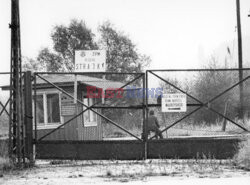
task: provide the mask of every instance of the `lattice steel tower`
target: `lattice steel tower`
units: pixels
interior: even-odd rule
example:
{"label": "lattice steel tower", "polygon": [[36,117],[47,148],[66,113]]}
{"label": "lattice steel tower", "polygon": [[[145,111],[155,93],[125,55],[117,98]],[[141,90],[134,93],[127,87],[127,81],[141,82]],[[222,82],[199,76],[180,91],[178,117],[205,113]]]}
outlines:
{"label": "lattice steel tower", "polygon": [[9,153],[10,157],[15,163],[20,164],[25,163],[25,149],[24,144],[25,146],[24,133],[24,121],[23,112],[24,108],[23,103],[23,89],[22,85],[23,81],[22,76],[21,48],[20,35],[20,28],[19,5],[19,0],[11,0],[11,23],[9,26],[11,30],[11,50],[10,81],[10,110],[9,133]]}

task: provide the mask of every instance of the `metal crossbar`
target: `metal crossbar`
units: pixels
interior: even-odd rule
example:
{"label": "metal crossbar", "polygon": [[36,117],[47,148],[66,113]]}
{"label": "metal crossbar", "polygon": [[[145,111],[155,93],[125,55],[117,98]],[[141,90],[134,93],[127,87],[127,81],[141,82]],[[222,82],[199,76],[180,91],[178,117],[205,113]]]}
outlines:
{"label": "metal crossbar", "polygon": [[216,69],[162,69],[148,70],[148,72],[202,72],[217,71],[249,71],[250,69],[250,68],[240,68],[242,69],[238,68],[220,68]]}
{"label": "metal crossbar", "polygon": [[39,75],[48,74],[46,75],[52,74],[50,75],[55,74],[55,75],[58,74],[63,74],[68,75],[66,74],[70,75],[68,74],[73,75],[86,75],[95,74],[106,75],[110,75],[114,74],[115,76],[115,74],[120,75],[136,75],[134,74],[140,75],[144,75],[144,73],[140,72],[136,73],[130,72],[34,72],[34,75],[37,75],[41,74]]}
{"label": "metal crossbar", "polygon": [[[92,106],[88,106],[86,105],[81,101],[77,99],[77,102],[84,106],[86,109],[82,112],[79,114],[83,114],[84,112],[85,111],[90,110],[104,119],[108,121],[112,124],[119,128],[130,135],[141,141],[143,140],[141,139],[135,135],[119,125],[110,119],[105,116],[94,110],[93,110]],[[56,85],[47,80],[38,74],[36,74],[37,76],[57,89],[60,91],[73,99],[75,98],[70,94],[65,91]],[[57,126],[56,130],[58,128]],[[50,135],[52,133],[51,131]],[[55,129],[54,130],[55,132]]]}
{"label": "metal crossbar", "polygon": [[[141,74],[135,78],[127,83],[121,87],[119,88],[123,88],[127,86],[140,78],[144,76],[144,74]],[[111,103],[107,105],[110,106],[111,106],[115,104],[115,103],[119,101],[120,100],[117,100]],[[111,89],[111,91],[112,91],[112,90]],[[128,106],[128,108],[129,108],[129,107]]]}
{"label": "metal crossbar", "polygon": [[[192,111],[188,114],[183,117],[170,125],[164,129],[159,133],[161,133],[167,130],[172,127],[178,123],[191,115],[196,112],[203,107],[205,107],[209,110],[217,114],[227,120],[239,127],[245,131],[249,131],[246,128],[232,120],[225,116],[219,112],[215,110],[209,106],[210,103],[218,98],[235,87],[242,83],[250,78],[250,76],[248,76],[240,81],[236,83],[227,89],[217,95],[205,103],[204,103],[198,99],[186,92],[181,89],[173,84],[164,79],[150,70],[149,72],[166,83],[175,88],[183,93],[184,93],[191,98],[195,100],[201,104],[201,106],[196,109]],[[150,138],[151,139],[152,139],[157,136],[156,135],[156,134]],[[191,69],[190,71],[192,71]]]}
{"label": "metal crossbar", "polygon": [[91,106],[90,105],[89,109],[86,109],[82,111],[78,114],[67,121],[51,131],[46,134],[40,138],[39,138],[37,142],[39,142],[48,136],[53,133],[57,130],[58,130],[64,126],[69,123],[73,120],[75,119],[91,108],[93,107]]}
{"label": "metal crossbar", "polygon": [[6,108],[10,100],[10,97],[7,102],[6,102],[4,106],[3,104],[0,100],[0,104],[2,107],[2,111],[1,109],[0,116],[1,116],[4,111],[5,111],[8,116],[10,117],[10,115]]}

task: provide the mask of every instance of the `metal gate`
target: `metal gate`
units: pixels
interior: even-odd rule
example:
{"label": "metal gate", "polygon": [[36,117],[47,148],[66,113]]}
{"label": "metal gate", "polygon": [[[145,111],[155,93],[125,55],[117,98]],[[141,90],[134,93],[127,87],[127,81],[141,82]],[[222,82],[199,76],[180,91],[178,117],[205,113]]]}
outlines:
{"label": "metal gate", "polygon": [[[126,100],[120,101],[124,106],[110,102],[110,104],[93,104],[89,106],[79,99],[77,101],[78,104],[83,105],[87,109],[79,111],[74,117],[72,117],[57,128],[50,131],[40,138],[36,139],[37,153],[38,158],[78,159],[136,159],[176,157],[181,158],[188,158],[201,157],[205,155],[216,158],[229,158],[233,156],[237,150],[237,144],[245,138],[243,133],[247,133],[248,131],[241,119],[235,119],[235,115],[231,114],[229,108],[224,108],[222,113],[213,107],[213,103],[220,99],[232,90],[237,91],[235,87],[249,80],[248,69],[244,69],[245,73],[245,77],[240,81],[236,80],[231,84],[220,89],[209,97],[207,101],[202,100],[186,90],[171,81],[171,79],[166,79],[159,74],[165,72],[172,75],[173,72],[186,72],[207,73],[211,74],[220,73],[238,72],[238,69],[207,69],[195,70],[191,69],[189,70],[150,70],[145,73],[137,74],[136,77],[119,87],[123,88],[140,79],[140,83],[135,85],[130,93],[133,92],[137,95],[141,93],[141,102],[138,103],[135,99],[131,100],[136,104],[132,104]],[[46,140],[46,137],[69,123],[78,116],[80,116],[89,109],[106,121],[128,134],[131,137],[127,137],[116,131],[116,138],[102,139],[59,139],[52,139]],[[161,104],[159,100],[159,94],[154,93],[152,98],[152,89],[157,89],[151,86],[152,82],[152,76],[154,76],[153,84],[157,84],[157,78],[165,83],[161,85],[168,84],[167,90],[176,91],[186,94],[188,98],[187,107],[192,108],[185,113],[175,113],[173,117],[170,113],[162,113],[160,110]],[[125,128],[121,122],[122,117],[117,121],[112,120],[104,113],[98,112],[98,110],[104,110],[108,109],[117,110],[139,110],[141,113],[141,126],[138,133],[128,130],[131,128]],[[165,122],[161,120],[161,132],[165,134],[163,139],[159,140],[155,140],[155,134],[147,136],[147,125],[145,121],[148,117],[149,110],[155,110],[158,114],[158,118],[165,118]],[[223,119],[216,119],[212,120],[219,123],[193,123],[200,117],[190,118],[202,109],[206,112],[212,112]],[[43,77],[44,73],[35,73],[36,76],[61,92],[74,99],[73,95],[68,93],[57,84],[50,81]],[[136,75],[127,73],[93,73],[89,74],[85,73],[73,73],[73,75],[106,75]],[[181,134],[180,130],[190,130],[195,134]],[[171,130],[177,130],[179,134],[171,135]],[[133,125],[133,120],[130,120],[130,124]],[[53,73],[45,73],[49,76]],[[236,126],[231,128],[230,124]],[[169,121],[166,117],[171,119]],[[202,115],[205,115],[203,111]]]}
{"label": "metal gate", "polygon": [[[146,87],[150,89],[153,84],[157,84],[157,80],[161,82],[161,86],[163,93],[184,93],[187,97],[187,112],[183,113],[160,113],[164,121],[168,122],[160,132],[169,132],[168,136],[171,135],[171,129],[188,130],[186,129],[192,130],[192,126],[204,127],[203,131],[207,132],[210,136],[222,135],[225,136],[246,133],[248,133],[249,125],[249,96],[250,98],[249,89],[250,85],[249,78],[250,73],[249,69],[243,69],[239,71],[239,69],[186,69],[181,70],[148,70],[146,73],[147,83]],[[238,87],[243,85],[245,90],[241,98]],[[230,132],[226,132],[226,125],[230,124],[236,126],[232,128],[231,127]],[[239,117],[239,112],[244,110],[245,116],[245,120]],[[208,128],[217,126],[221,124],[220,130],[216,129],[212,130]],[[238,80],[238,73],[244,73],[243,79]],[[155,107],[160,106],[161,102],[155,102]],[[242,97],[245,101],[243,106],[240,101]],[[147,98],[146,107],[150,105]],[[203,108],[203,112],[198,115],[199,113]],[[148,90],[146,96],[147,97],[149,96]],[[236,108],[232,109],[233,104]],[[186,135],[193,136],[190,133]],[[155,137],[153,135],[150,140]],[[203,125],[201,126],[202,122],[203,120]],[[211,120],[211,123],[207,122]],[[179,128],[178,125],[182,125]],[[191,119],[189,118],[195,116]]]}
{"label": "metal gate", "polygon": [[[23,139],[21,140],[13,134],[13,124],[8,125],[12,132],[9,133],[11,154],[15,154],[24,160],[33,160],[33,143],[35,147],[35,155],[37,159],[79,159],[84,160],[107,159],[122,159],[120,160],[155,158],[194,158],[204,156],[223,159],[234,157],[238,143],[245,139],[248,134],[249,124],[248,105],[249,69],[243,69],[243,79],[239,81],[237,77],[238,69],[211,69],[193,70],[151,70],[144,73],[36,73],[24,72],[24,94],[23,98],[24,104]],[[177,92],[185,93],[187,97],[187,112],[179,113],[162,113],[160,95],[166,93],[175,93]],[[146,122],[149,110],[154,110],[159,120],[164,139],[157,140],[152,132],[149,136]],[[237,116],[241,104],[237,103],[240,99],[237,86],[244,83],[244,104],[245,120]],[[0,113],[1,117],[10,115],[7,109],[10,98],[4,102],[0,102]],[[23,140],[20,156],[14,145]],[[221,83],[209,83],[209,75],[213,76],[212,80],[221,78]],[[8,90],[10,86],[2,86],[2,90]],[[215,84],[218,88],[211,88],[212,94],[208,89]],[[161,93],[151,93],[158,88]],[[229,76],[233,77],[230,79],[223,79]],[[190,73],[197,73],[193,77]],[[191,80],[186,83],[185,78]],[[89,99],[92,94],[94,100]],[[188,73],[181,76],[180,73]]]}
{"label": "metal gate", "polygon": [[[37,158],[52,158],[75,159],[144,159],[146,154],[145,143],[142,137],[145,126],[145,95],[145,80],[145,73],[112,73],[107,72],[105,73],[34,73],[34,112],[35,138]],[[54,112],[49,112],[50,95],[53,96],[58,92],[59,103],[58,103],[61,120],[59,124],[53,128],[50,118]],[[141,93],[139,98],[133,95],[139,92]],[[44,113],[44,119],[40,116],[41,112]]]}

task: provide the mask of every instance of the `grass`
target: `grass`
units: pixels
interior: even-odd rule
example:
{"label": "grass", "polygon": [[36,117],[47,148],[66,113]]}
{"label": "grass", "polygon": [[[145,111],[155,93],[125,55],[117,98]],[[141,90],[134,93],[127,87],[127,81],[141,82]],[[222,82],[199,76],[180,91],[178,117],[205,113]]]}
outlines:
{"label": "grass", "polygon": [[179,159],[160,159],[132,162],[122,163],[124,162],[115,162],[115,164],[110,164],[106,166],[102,167],[104,172],[101,177],[107,178],[111,178],[113,180],[124,181],[124,182],[132,180],[144,179],[151,176],[177,176],[184,177],[195,176],[202,177],[207,176],[216,177],[220,177],[220,174],[223,173],[223,169],[226,165],[228,167],[232,166],[230,161],[226,161],[210,159],[206,158],[206,159],[181,160]]}
{"label": "grass", "polygon": [[[129,137],[131,136],[127,133],[123,131],[117,127],[113,125],[109,124],[103,124],[103,137],[106,138],[118,138],[125,137]],[[141,137],[142,129],[143,128],[134,127],[132,127],[128,129],[128,131],[139,137]]]}
{"label": "grass", "polygon": [[6,140],[0,140],[0,157],[7,157],[8,155],[8,140],[4,139]]}
{"label": "grass", "polygon": [[4,140],[0,140],[0,176],[3,176],[3,174],[5,171],[9,171],[9,170],[13,169],[14,165],[10,162],[8,155],[8,143]]}
{"label": "grass", "polygon": [[8,137],[8,134],[9,130],[8,129],[10,128],[6,127],[0,127],[1,128],[0,131],[0,139],[4,139]]}
{"label": "grass", "polygon": [[13,166],[9,160],[9,158],[7,157],[0,157],[0,176],[2,171],[3,174],[3,172],[8,171],[12,169],[13,169],[14,166]]}
{"label": "grass", "polygon": [[[215,123],[208,123],[204,122],[193,124],[193,122],[184,120],[184,121],[179,123],[173,127],[163,133],[164,138],[170,137],[185,136],[200,136],[227,135],[240,134],[244,132],[242,129],[232,123],[228,121],[227,122],[226,127],[226,131],[222,131],[222,129],[223,121],[218,121]],[[129,135],[118,128],[110,124],[104,124],[103,127],[103,134],[104,138],[108,138],[129,137],[131,136]],[[245,127],[249,130],[250,130],[250,119],[245,118],[244,120],[233,120],[237,123]],[[136,127],[130,127],[128,130],[132,133],[141,138],[142,128]],[[166,123],[161,123],[161,130],[165,128],[168,125],[172,123],[177,120],[173,120]],[[153,132],[152,135],[153,137]]]}

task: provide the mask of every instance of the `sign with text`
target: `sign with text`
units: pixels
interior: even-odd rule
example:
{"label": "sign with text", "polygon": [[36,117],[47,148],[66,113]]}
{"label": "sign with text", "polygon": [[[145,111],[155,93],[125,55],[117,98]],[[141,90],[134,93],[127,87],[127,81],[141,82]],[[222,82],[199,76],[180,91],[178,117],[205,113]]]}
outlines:
{"label": "sign with text", "polygon": [[162,99],[162,112],[186,112],[187,108],[187,101],[186,94],[180,93],[170,93],[168,94],[163,94]]}
{"label": "sign with text", "polygon": [[75,72],[105,72],[106,68],[106,51],[104,50],[76,50],[75,53]]}
{"label": "sign with text", "polygon": [[62,93],[61,96],[61,115],[64,116],[71,116],[76,114],[76,105],[74,103],[74,99],[73,99],[67,95]]}

